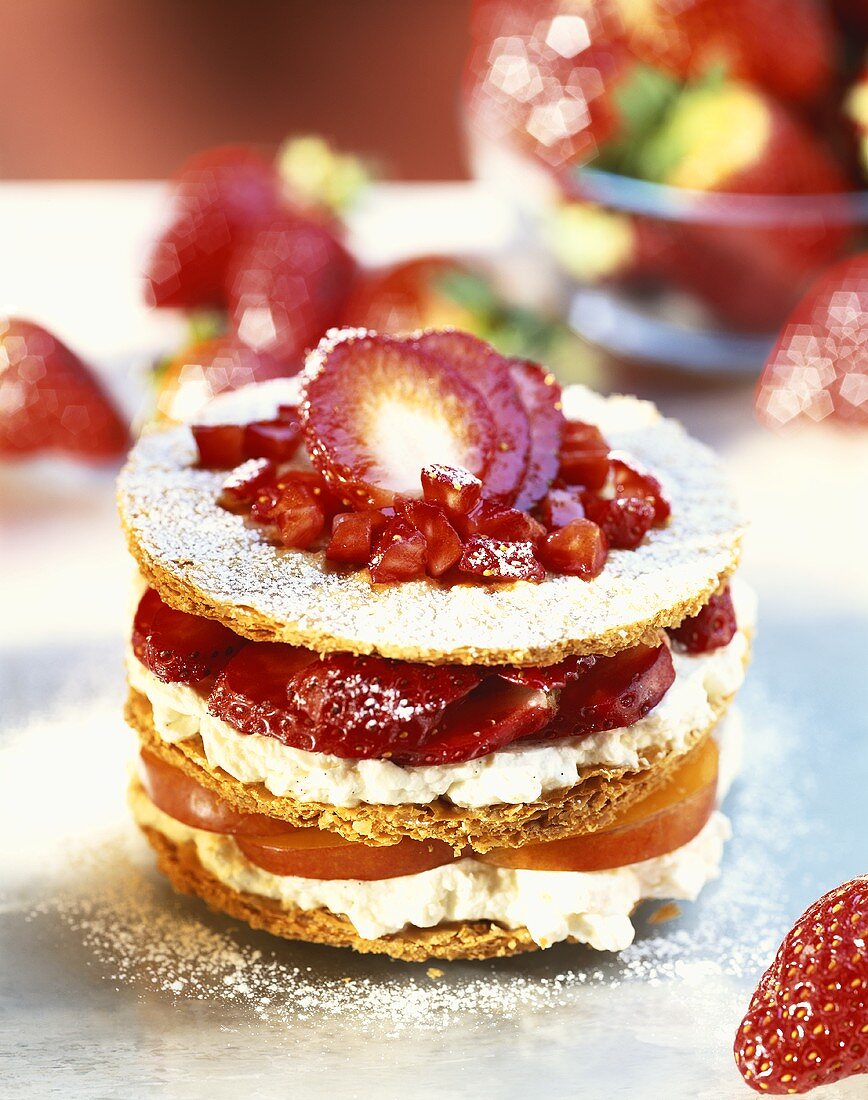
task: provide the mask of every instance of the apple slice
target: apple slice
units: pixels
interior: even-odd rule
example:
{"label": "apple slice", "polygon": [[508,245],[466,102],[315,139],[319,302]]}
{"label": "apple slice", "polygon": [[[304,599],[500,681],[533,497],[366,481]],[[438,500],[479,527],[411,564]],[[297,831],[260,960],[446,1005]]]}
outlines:
{"label": "apple slice", "polygon": [[[371,881],[418,874],[452,862],[457,858],[450,846],[442,841],[421,841],[405,838],[395,845],[375,846],[346,841],[337,835],[314,829],[296,829],[283,836],[266,836],[259,838],[240,836],[236,838],[240,850],[249,861],[272,874],[324,880],[344,880]],[[318,832],[320,842],[314,847],[297,834]]]}
{"label": "apple slice", "polygon": [[414,497],[421,496],[420,471],[431,463],[459,467],[484,480],[494,451],[495,432],[489,408],[478,391],[442,360],[403,341],[367,333],[321,344],[308,363],[301,417],[312,463],[340,495],[356,506],[390,507],[396,494]]}
{"label": "apple slice", "polygon": [[661,786],[623,811],[607,829],[543,843],[526,845],[518,848],[500,848],[475,856],[478,860],[501,867],[546,871],[594,872],[625,866],[660,856],[680,848],[698,834],[710,818],[716,804],[718,753],[715,741],[710,737],[686,757]]}

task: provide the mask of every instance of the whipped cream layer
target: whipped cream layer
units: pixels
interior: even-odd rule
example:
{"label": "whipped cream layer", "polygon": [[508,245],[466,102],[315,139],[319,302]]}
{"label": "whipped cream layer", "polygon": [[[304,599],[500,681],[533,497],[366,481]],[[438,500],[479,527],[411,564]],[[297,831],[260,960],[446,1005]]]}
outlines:
{"label": "whipped cream layer", "polygon": [[271,874],[248,861],[231,837],[190,828],[165,814],[152,804],[139,785],[130,791],[130,805],[138,824],[156,829],[175,844],[193,843],[202,866],[225,886],[305,910],[322,909],[347,917],[362,938],[373,939],[398,931],[408,925],[426,929],[449,921],[492,920],[508,928],[525,928],[542,948],[571,937],[598,950],[620,951],[633,941],[634,930],[629,914],[643,899],[662,898],[694,900],[703,886],[718,875],[724,844],[731,832],[728,819],[717,810],[699,834],[686,845],[665,855],[616,869],[586,873],[519,870],[493,867],[467,858],[423,873],[373,881],[311,879]]}
{"label": "whipped cream layer", "polygon": [[728,645],[706,654],[694,655],[672,651],[677,678],[659,704],[641,720],[628,727],[580,737],[514,745],[471,761],[435,766],[404,767],[384,760],[354,760],[288,747],[273,738],[257,734],[247,736],[208,712],[206,698],[189,685],[162,683],[130,653],[128,663],[130,685],[150,700],[157,734],[169,744],[200,736],[209,766],[218,767],[244,784],[261,783],[274,795],[350,808],[364,802],[383,805],[426,804],[441,796],[460,808],[531,803],[546,793],[576,784],[582,770],[592,766],[637,769],[647,766],[651,754],[684,751],[691,734],[712,724],[715,707],[735,692],[742,684],[755,612],[754,593],[741,582],[731,582],[739,630]]}

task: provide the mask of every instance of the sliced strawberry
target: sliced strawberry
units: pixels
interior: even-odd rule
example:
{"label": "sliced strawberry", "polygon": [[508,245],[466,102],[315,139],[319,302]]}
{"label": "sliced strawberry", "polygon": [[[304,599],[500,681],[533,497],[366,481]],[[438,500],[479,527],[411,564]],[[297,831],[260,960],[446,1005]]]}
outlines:
{"label": "sliced strawberry", "polygon": [[497,678],[491,677],[464,700],[449,708],[439,726],[417,745],[403,744],[395,757],[395,762],[414,766],[450,763],[478,758],[518,740],[539,732],[547,726],[553,716],[553,704],[547,693],[519,684],[506,685]]}
{"label": "sliced strawberry", "polygon": [[274,504],[272,521],[277,527],[282,543],[288,547],[298,549],[309,549],[318,541],[325,528],[326,516],[312,488],[299,481],[291,481],[282,487]]}
{"label": "sliced strawberry", "polygon": [[498,670],[498,674],[504,679],[512,683],[521,684],[527,687],[548,692],[559,691],[594,666],[597,658],[593,656],[571,656],[554,665],[526,668],[516,668],[506,667]]}
{"label": "sliced strawberry", "polygon": [[801,1094],[852,1075],[868,1073],[868,876],[860,876],[825,894],[804,912],[782,943],[770,967],[761,978],[734,1041],[734,1054],[738,1068],[750,1088],[765,1095]]}
{"label": "sliced strawberry", "polygon": [[602,571],[608,556],[608,547],[606,536],[597,524],[587,519],[579,518],[571,521],[561,528],[550,533],[540,545],[538,551],[540,559],[546,567],[553,572],[578,576],[590,580]]}
{"label": "sliced strawberry", "polygon": [[173,178],[171,189],[172,213],[170,224],[154,245],[146,267],[146,295],[153,306],[191,308],[222,305],[224,301],[224,282],[231,253],[243,235],[276,215],[282,203],[279,180],[273,166],[248,147],[226,146],[203,151],[185,162]]}
{"label": "sliced strawberry", "polygon": [[406,749],[412,751],[438,723],[449,705],[463,698],[479,684],[479,674],[471,668],[419,666],[380,658],[335,654],[320,658],[312,652],[285,645],[263,642],[250,654],[242,654],[225,668],[209,698],[209,709],[244,733],[259,733],[273,737],[289,746],[351,758],[384,758],[404,762]]}
{"label": "sliced strawberry", "polygon": [[301,424],[297,421],[279,418],[274,420],[252,422],[245,427],[244,450],[248,458],[266,458],[278,463],[287,462],[295,455],[302,438]]}
{"label": "sliced strawberry", "polygon": [[508,362],[483,341],[467,333],[453,330],[426,332],[413,341],[416,345],[444,360],[475,387],[483,396],[490,411],[496,434],[494,450],[485,478],[484,495],[508,504],[515,499],[526,473],[530,450],[530,427],[528,413],[522,401]]}
{"label": "sliced strawberry", "polygon": [[559,477],[569,485],[580,485],[590,489],[601,489],[606,482],[609,472],[609,447],[597,426],[569,420],[564,427],[559,458]]}
{"label": "sliced strawberry", "polygon": [[427,353],[387,337],[366,334],[323,345],[307,378],[302,414],[309,453],[313,464],[338,491],[357,505],[389,506],[396,495],[419,496],[421,469],[433,463],[462,467],[484,480],[494,445],[494,427],[483,397],[453,369]]}
{"label": "sliced strawberry", "polygon": [[428,573],[434,577],[440,577],[458,562],[462,554],[462,544],[457,532],[448,519],[443,509],[434,504],[423,501],[402,499],[396,502],[396,512],[424,536],[426,543],[426,563]]}
{"label": "sliced strawberry", "polygon": [[612,451],[611,464],[614,495],[618,497],[647,499],[654,505],[654,526],[661,525],[667,520],[671,512],[671,508],[663,493],[661,483],[647,471],[639,469],[634,462]]}
{"label": "sliced strawberry", "polygon": [[490,582],[522,580],[537,583],[545,579],[545,570],[535,555],[533,543],[528,541],[510,542],[494,538],[474,535],[467,541],[458,568],[465,574]]}
{"label": "sliced strawberry", "polygon": [[620,549],[633,549],[638,546],[649,529],[654,525],[656,516],[655,503],[651,500],[638,497],[617,497],[609,499],[600,498],[591,493],[582,493],[582,500],[587,518],[598,524],[604,532],[611,548]]}
{"label": "sliced strawberry", "polygon": [[685,620],[677,627],[669,630],[670,636],[689,653],[703,653],[725,646],[731,641],[737,631],[737,621],[728,584],[722,592],[716,593],[700,611],[697,615]]}
{"label": "sliced strawberry", "polygon": [[264,350],[287,362],[295,362],[322,337],[328,328],[338,323],[355,269],[354,261],[328,225],[293,213],[285,213],[260,226],[233,254],[226,276],[226,295],[235,330],[242,340],[258,350]]}
{"label": "sliced strawberry", "polygon": [[565,421],[561,405],[561,389],[554,376],[532,361],[512,359],[510,363],[511,372],[526,410],[531,431],[530,448],[526,472],[514,503],[520,510],[529,510],[544,496],[557,473],[559,448]]}
{"label": "sliced strawberry", "polygon": [[0,319],[0,456],[17,457],[57,450],[87,462],[102,462],[120,457],[130,443],[126,424],[97,378],[79,357],[47,331],[34,323],[16,318]]}
{"label": "sliced strawberry", "polygon": [[156,398],[157,409],[162,416],[173,421],[191,421],[201,408],[216,395],[251,384],[296,374],[301,362],[288,364],[264,352],[259,352],[242,343],[233,333],[199,341],[187,347],[157,368],[155,379],[157,389]]}
{"label": "sliced strawberry", "polygon": [[335,515],[332,524],[331,536],[326,551],[327,560],[348,564],[367,565],[372,555],[374,537],[377,529],[377,520],[385,521],[378,512],[349,512]]}
{"label": "sliced strawberry", "polygon": [[539,505],[539,512],[546,527],[553,531],[563,527],[573,520],[583,518],[586,514],[581,491],[575,488],[551,488]]}
{"label": "sliced strawberry", "polygon": [[191,429],[198,451],[199,459],[198,463],[203,469],[231,469],[237,467],[248,457],[245,452],[245,429],[243,425],[225,424],[227,425],[193,425]]}
{"label": "sliced strawberry", "polygon": [[245,510],[256,498],[266,485],[273,484],[277,474],[276,466],[267,459],[250,459],[238,466],[224,482],[218,500],[219,505],[231,511]]}
{"label": "sliced strawberry", "polygon": [[611,657],[597,657],[593,664],[565,686],[560,696],[558,714],[552,727],[552,734],[558,736],[576,736],[628,726],[641,719],[657,705],[674,682],[675,672],[669,648],[665,644],[657,647],[639,645]]}
{"label": "sliced strawberry", "polygon": [[140,600],[134,619],[132,635],[132,646],[136,657],[161,681],[191,683],[204,679],[220,671],[232,657],[247,645],[247,641],[216,621],[175,610],[164,603],[154,590],[148,589]]}
{"label": "sliced strawberry", "polygon": [[480,499],[482,490],[482,482],[467,470],[435,463],[422,468],[421,479],[424,499],[428,502],[442,506],[447,512],[456,515],[466,515],[476,506]]}
{"label": "sliced strawberry", "polygon": [[369,563],[370,573],[372,583],[388,583],[416,579],[425,575],[426,568],[427,546],[425,536],[404,519],[396,516],[389,520],[384,529],[377,537],[376,546]]}

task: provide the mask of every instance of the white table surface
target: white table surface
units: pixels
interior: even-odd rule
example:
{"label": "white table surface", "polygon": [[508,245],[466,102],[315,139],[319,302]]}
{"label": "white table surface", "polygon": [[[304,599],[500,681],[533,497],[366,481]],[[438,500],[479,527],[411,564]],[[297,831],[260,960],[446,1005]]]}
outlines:
{"label": "white table surface", "polygon": [[[1,859],[0,1054],[9,1059],[4,1076],[14,1095],[138,1096],[429,1095],[525,1095],[746,1098],[728,1053],[733,1028],[770,946],[815,895],[866,868],[868,601],[868,437],[822,429],[779,438],[754,425],[749,386],[682,387],[639,372],[633,383],[719,448],[752,524],[743,571],[760,593],[762,615],[755,668],[743,695],[749,746],[745,776],[731,800],[736,836],[728,851],[724,875],[675,925],[641,929],[637,949],[625,962],[560,947],[535,959],[448,968],[440,986],[413,967],[274,942],[168,898],[125,819],[121,794],[123,762],[132,745],[117,714],[123,690],[120,658],[130,568],[116,524],[111,477],[44,463],[0,469],[0,834],[17,840]],[[43,322],[97,364],[123,399],[134,406],[142,393],[135,371],[178,338],[179,321],[147,311],[139,302],[136,270],[163,208],[159,186],[135,184],[0,184],[0,308]],[[303,973],[285,993],[282,1012],[242,1008],[211,991],[202,1001],[165,991],[142,959],[118,977],[121,960],[53,903],[74,853],[95,845],[123,848],[125,865],[172,912],[238,943],[241,954],[261,950]],[[507,207],[476,185],[387,186],[376,191],[354,220],[353,236],[370,260],[435,250],[508,251],[513,222]],[[337,994],[329,1010],[328,985],[346,975],[367,991],[352,1011]],[[105,893],[105,871],[85,863],[84,879]],[[824,1091],[826,1096],[864,1096],[859,1084]],[[464,1006],[449,1002],[437,989],[465,990]],[[407,998],[407,1020],[394,1022],[403,989]],[[480,982],[502,992],[492,1003],[480,994]]]}

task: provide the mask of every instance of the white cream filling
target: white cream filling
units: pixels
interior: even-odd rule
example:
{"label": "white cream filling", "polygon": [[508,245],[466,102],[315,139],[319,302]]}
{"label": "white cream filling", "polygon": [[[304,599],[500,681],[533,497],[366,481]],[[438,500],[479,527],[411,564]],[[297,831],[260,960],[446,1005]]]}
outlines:
{"label": "white cream filling", "polygon": [[692,733],[707,727],[713,719],[714,707],[740,687],[755,613],[754,593],[745,585],[734,581],[731,586],[740,629],[727,646],[700,656],[673,652],[676,680],[659,704],[645,717],[631,726],[584,737],[529,744],[516,744],[474,760],[438,766],[406,767],[383,760],[354,760],[292,748],[264,735],[244,735],[207,711],[207,699],[187,684],[163,684],[131,654],[128,659],[130,685],[147,697],[152,707],[156,732],[165,742],[174,743],[200,736],[208,763],[246,784],[262,783],[274,795],[351,808],[363,802],[385,805],[425,804],[441,796],[461,808],[533,802],[547,792],[576,784],[582,769],[592,766],[624,767],[633,770],[647,766],[649,753],[683,751]]}

